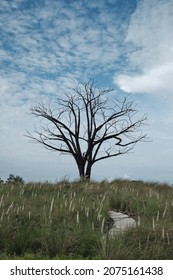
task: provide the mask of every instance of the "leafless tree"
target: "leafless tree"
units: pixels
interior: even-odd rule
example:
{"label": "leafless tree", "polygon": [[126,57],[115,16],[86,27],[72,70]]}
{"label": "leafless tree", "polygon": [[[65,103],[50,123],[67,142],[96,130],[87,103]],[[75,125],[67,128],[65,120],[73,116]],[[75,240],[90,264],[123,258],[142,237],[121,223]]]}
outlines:
{"label": "leafless tree", "polygon": [[110,99],[108,95],[110,95],[111,89],[102,90],[96,87],[94,81],[90,81],[84,84],[79,85],[75,88],[72,88],[70,92],[64,93],[63,98],[57,98],[55,102],[56,108],[52,108],[51,102],[48,106],[40,103],[30,109],[33,115],[48,121],[48,123],[42,126],[39,131],[36,127],[33,134],[27,131],[27,137],[41,144],[48,149],[72,156],[76,162],[79,173],[81,179],[90,179],[91,175],[91,169],[96,162],[109,158],[128,153],[139,142],[146,139],[146,134],[142,133],[141,128],[145,123],[147,116],[137,117],[138,112],[137,105],[132,101],[130,101],[130,95],[124,96],[122,101],[114,98]]}

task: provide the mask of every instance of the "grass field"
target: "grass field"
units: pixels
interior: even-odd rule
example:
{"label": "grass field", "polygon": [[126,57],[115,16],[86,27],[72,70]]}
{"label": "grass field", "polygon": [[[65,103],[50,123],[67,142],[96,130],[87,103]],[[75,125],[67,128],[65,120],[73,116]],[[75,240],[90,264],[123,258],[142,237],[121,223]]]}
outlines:
{"label": "grass field", "polygon": [[[10,184],[4,183],[0,185],[0,259],[173,259],[173,188],[166,185],[155,183],[147,183],[140,181],[116,180],[111,182],[104,181],[100,182],[73,182],[63,181],[55,184],[45,183]],[[128,230],[114,237],[110,237],[108,233],[108,211],[114,209],[133,215],[137,221],[137,227]]]}

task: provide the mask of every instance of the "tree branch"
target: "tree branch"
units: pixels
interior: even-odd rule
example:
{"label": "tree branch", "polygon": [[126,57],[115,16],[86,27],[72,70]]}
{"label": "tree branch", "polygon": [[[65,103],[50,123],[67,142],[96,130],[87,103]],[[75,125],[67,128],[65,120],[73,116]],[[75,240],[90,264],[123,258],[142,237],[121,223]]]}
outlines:
{"label": "tree branch", "polygon": [[40,118],[49,122],[49,123],[41,127],[41,131],[35,130],[33,135],[28,132],[26,136],[38,143],[42,144],[45,148],[63,153],[72,155],[76,162],[81,177],[85,176],[90,177],[91,168],[94,163],[107,158],[113,157],[127,153],[134,148],[137,143],[146,139],[146,134],[141,134],[141,127],[144,125],[147,118],[144,116],[141,118],[137,118],[138,111],[136,106],[133,102],[128,100],[130,96],[129,94],[121,100],[115,99],[112,100],[108,98],[108,94],[113,90],[111,89],[101,90],[96,88],[92,79],[89,82],[72,89],[72,92],[65,93],[63,98],[57,98],[56,103],[58,108],[53,110],[50,105],[47,107],[41,103],[36,106],[30,108],[31,113],[36,117]]}

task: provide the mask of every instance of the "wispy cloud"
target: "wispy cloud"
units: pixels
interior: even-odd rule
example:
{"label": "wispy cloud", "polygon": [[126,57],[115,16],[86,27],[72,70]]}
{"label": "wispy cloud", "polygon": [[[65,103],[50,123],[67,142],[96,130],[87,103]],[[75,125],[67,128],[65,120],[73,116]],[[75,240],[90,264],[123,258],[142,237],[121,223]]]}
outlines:
{"label": "wispy cloud", "polygon": [[[6,96],[11,101],[11,95],[13,95],[13,102],[19,100],[18,97],[22,95],[23,99],[27,99],[31,101],[39,96],[40,92],[45,91],[49,94],[48,90],[56,92],[57,87],[55,84],[70,75],[75,80],[85,80],[99,74],[103,75],[115,67],[121,53],[119,45],[121,30],[120,24],[116,24],[117,8],[114,1],[110,1],[112,4],[112,11],[105,6],[104,1],[100,1],[99,4],[93,4],[92,1],[73,2],[63,1],[32,1],[20,0],[11,1],[1,0],[1,17],[0,25],[1,37],[1,44],[0,57],[1,67],[0,71],[1,77],[1,94]],[[116,25],[112,26],[112,20]]]}
{"label": "wispy cloud", "polygon": [[[100,19],[100,11],[98,6],[98,10],[94,13],[90,11],[90,7],[85,0],[83,6],[80,2],[64,4],[67,1],[45,1],[44,5],[39,5],[31,9],[13,9],[13,16],[12,9],[4,14],[5,26],[3,20],[1,23],[1,30],[2,40],[6,54],[6,61],[2,61],[9,66],[11,64],[28,73],[34,73],[39,74],[39,72],[57,74],[67,70],[75,71],[79,74],[81,65],[85,72],[88,68],[100,71],[98,67],[98,59],[101,67],[112,67],[119,56],[119,49],[117,43],[117,39],[115,35],[120,33],[115,24],[115,29],[105,27]],[[105,16],[108,22],[113,15],[110,14]]]}
{"label": "wispy cloud", "polygon": [[171,81],[173,73],[173,37],[172,33],[173,19],[172,15],[173,13],[173,4],[171,0],[166,1],[158,0],[151,1],[148,0],[144,1],[139,1],[137,8],[131,17],[131,21],[127,30],[125,41],[127,47],[126,60],[128,69],[126,73],[119,75],[115,75],[114,82],[119,85],[122,90],[127,91],[132,91],[137,93],[144,92],[152,94],[152,93],[164,96],[172,96],[173,86]]}

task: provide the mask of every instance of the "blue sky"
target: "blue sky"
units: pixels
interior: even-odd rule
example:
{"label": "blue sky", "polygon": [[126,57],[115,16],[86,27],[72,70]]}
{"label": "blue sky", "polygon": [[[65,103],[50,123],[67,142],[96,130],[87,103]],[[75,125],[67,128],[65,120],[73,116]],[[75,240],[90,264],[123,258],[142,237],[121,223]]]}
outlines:
{"label": "blue sky", "polygon": [[10,173],[22,176],[26,180],[58,180],[66,176],[73,180],[79,176],[72,158],[49,152],[37,144],[29,143],[28,139],[24,137],[25,129],[32,130],[36,121],[29,113],[29,107],[40,101],[47,104],[50,98],[61,96],[66,89],[91,78],[97,79],[97,85],[106,88],[114,88],[113,97],[117,94],[132,92],[132,98],[139,106],[141,114],[148,113],[148,125],[144,129],[153,142],[147,143],[139,143],[135,148],[132,153],[100,162],[93,167],[92,178],[97,179],[103,179],[126,178],[173,183],[173,167],[172,163],[173,153],[173,85],[172,81],[173,73],[173,4],[172,0],[102,0],[98,1],[88,0],[36,0],[1,0],[0,9],[0,66],[0,108],[1,112],[0,125],[0,177],[5,180]]}

